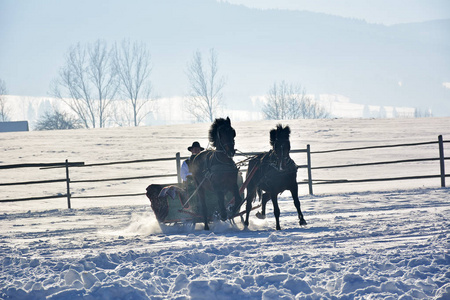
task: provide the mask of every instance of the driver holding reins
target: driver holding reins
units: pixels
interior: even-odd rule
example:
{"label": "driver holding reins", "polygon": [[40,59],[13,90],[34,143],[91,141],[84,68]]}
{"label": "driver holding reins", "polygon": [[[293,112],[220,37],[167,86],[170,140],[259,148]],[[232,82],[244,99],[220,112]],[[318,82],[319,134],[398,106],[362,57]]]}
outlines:
{"label": "driver holding reins", "polygon": [[194,141],[191,146],[186,149],[192,153],[190,157],[184,161],[181,167],[180,173],[182,181],[184,182],[187,180],[187,176],[193,175],[192,174],[189,170],[189,164],[191,159],[199,153],[204,150],[204,148],[200,146],[199,142],[198,141]]}

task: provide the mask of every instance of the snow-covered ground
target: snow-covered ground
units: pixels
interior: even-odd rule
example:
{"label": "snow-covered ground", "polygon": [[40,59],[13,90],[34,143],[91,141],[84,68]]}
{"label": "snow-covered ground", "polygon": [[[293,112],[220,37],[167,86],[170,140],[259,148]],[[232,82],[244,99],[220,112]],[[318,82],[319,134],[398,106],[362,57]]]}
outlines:
{"label": "snow-covered ground", "polygon": [[[440,180],[433,179],[374,183],[319,185],[314,187],[315,196],[308,195],[306,186],[300,185],[300,199],[307,226],[299,227],[293,202],[287,193],[281,195],[280,203],[282,231],[276,231],[272,208],[269,202],[267,220],[258,220],[252,212],[249,228],[245,230],[239,221],[234,225],[222,222],[213,224],[210,231],[204,231],[199,223],[195,229],[181,226],[159,226],[145,196],[110,199],[73,199],[72,209],[68,210],[64,199],[1,203],[0,228],[0,298],[9,299],[254,299],[450,299],[450,255],[449,251],[450,225],[450,189],[440,187]],[[174,156],[177,151],[188,156],[186,148],[195,140],[206,146],[208,124],[46,132],[6,133],[0,135],[0,164],[76,161],[94,163]],[[450,118],[430,118],[426,119],[376,119],[299,120],[288,122],[292,129],[292,149],[299,149],[310,143],[312,151],[375,145],[434,141],[440,133],[447,140],[450,136]],[[313,166],[388,160],[437,157],[437,144],[409,148],[394,148],[312,155]],[[313,170],[313,179],[372,178],[439,174],[438,161],[379,167]],[[135,164],[71,169],[71,180],[174,173],[175,163]],[[237,132],[236,147],[242,151],[263,151],[269,149],[268,132],[276,121],[232,123]],[[147,185],[157,180],[146,180],[74,184],[72,188],[74,195],[114,194],[144,192]],[[4,186],[0,187],[0,200],[64,193],[65,183],[52,185]],[[15,169],[0,171],[0,182],[8,182],[64,178],[64,170]],[[304,154],[294,154],[297,164],[304,164]],[[298,180],[305,180],[305,171],[299,169]],[[173,182],[171,178],[158,180]]]}

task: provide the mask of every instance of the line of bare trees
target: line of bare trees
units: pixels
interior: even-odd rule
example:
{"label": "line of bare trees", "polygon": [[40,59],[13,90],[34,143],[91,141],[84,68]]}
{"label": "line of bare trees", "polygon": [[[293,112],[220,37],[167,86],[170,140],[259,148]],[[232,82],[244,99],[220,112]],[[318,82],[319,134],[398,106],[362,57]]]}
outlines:
{"label": "line of bare trees", "polygon": [[304,88],[298,84],[289,84],[284,81],[279,83],[275,83],[266,95],[266,101],[262,109],[264,115],[266,119],[280,120],[289,119],[316,119],[329,117],[329,112],[323,107],[311,99],[311,97],[307,96]]}
{"label": "line of bare trees", "polygon": [[[149,51],[145,44],[136,42],[132,43],[128,40],[124,40],[120,45],[115,44],[110,48],[105,41],[98,40],[91,44],[83,45],[79,43],[71,47],[67,53],[65,65],[61,68],[58,76],[51,84],[51,94],[66,103],[77,116],[86,128],[106,127],[110,121],[118,124],[138,126],[151,110],[151,83],[150,79],[151,69],[151,60]],[[119,115],[118,110],[123,110]]]}
{"label": "line of bare trees", "polygon": [[[53,113],[47,113],[38,122],[36,129],[97,128],[102,128],[110,125],[131,126],[139,126],[146,116],[156,109],[150,77],[152,71],[150,51],[145,44],[126,40],[109,46],[107,42],[99,39],[93,43],[85,44],[79,43],[70,47],[65,58],[65,63],[61,68],[56,78],[52,81],[50,94],[65,103],[75,114],[76,118],[55,108]],[[211,122],[223,112],[222,92],[226,82],[224,76],[219,74],[218,54],[211,48],[205,58],[199,50],[194,52],[191,61],[187,64],[186,74],[189,80],[190,90],[185,103],[185,110],[199,122]],[[327,112],[306,96],[301,86],[290,85],[283,81],[279,84],[275,83],[266,96],[266,103],[262,109],[266,119],[324,118],[328,116]],[[0,96],[0,121],[8,120],[4,96]],[[0,95],[6,95],[5,82],[0,80]]]}
{"label": "line of bare trees", "polygon": [[[58,78],[52,82],[52,95],[64,101],[79,118],[85,128],[105,127],[109,121],[119,125],[137,126],[142,122],[146,115],[156,109],[152,96],[152,87],[150,79],[151,71],[151,60],[149,51],[145,44],[127,40],[109,47],[105,41],[99,40],[87,45],[78,44],[70,48],[66,56],[66,63],[60,70]],[[218,55],[214,49],[210,49],[205,58],[199,50],[194,52],[191,60],[188,64],[186,71],[190,86],[190,92],[186,99],[185,106],[186,111],[199,122],[212,121],[221,114],[223,109],[222,92],[226,82],[224,76],[219,74]],[[289,85],[283,81],[280,85],[275,84],[268,94],[266,103],[263,109],[266,119],[322,118],[327,116],[327,112],[312,101],[299,86]]]}
{"label": "line of bare trees", "polygon": [[[61,100],[68,105],[76,117],[55,108],[53,113],[48,113],[37,123],[37,129],[97,128],[111,125],[128,126],[139,126],[146,116],[157,109],[150,79],[152,71],[150,51],[145,44],[128,40],[109,46],[104,40],[98,40],[87,45],[79,43],[69,48],[65,58],[65,62],[51,86],[51,95]],[[211,122],[223,113],[223,90],[226,84],[225,77],[219,73],[218,53],[211,48],[206,57],[198,50],[194,52],[191,61],[187,64],[186,73],[189,82],[190,90],[185,102],[185,109],[197,122]],[[266,119],[317,119],[330,117],[330,112],[306,94],[305,89],[299,84],[293,84],[283,81],[279,83],[275,82],[265,95],[262,113]],[[6,104],[6,83],[0,79],[0,122],[10,121],[9,110]],[[432,116],[430,109],[424,111],[416,109],[413,117],[427,117]],[[380,117],[386,115],[384,108],[380,108]],[[369,109],[366,105],[364,115],[370,114]]]}

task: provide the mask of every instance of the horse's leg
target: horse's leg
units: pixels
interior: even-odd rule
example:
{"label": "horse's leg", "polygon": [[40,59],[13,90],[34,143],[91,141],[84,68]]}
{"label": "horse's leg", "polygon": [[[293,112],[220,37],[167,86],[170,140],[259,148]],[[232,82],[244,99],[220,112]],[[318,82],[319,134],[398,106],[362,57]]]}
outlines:
{"label": "horse's leg", "polygon": [[231,221],[235,217],[243,203],[243,200],[239,192],[239,188],[237,184],[230,189],[233,195],[234,199],[234,203],[232,204],[230,203],[227,207],[228,217]]}
{"label": "horse's leg", "polygon": [[297,183],[296,183],[292,185],[291,189],[290,189],[293,200],[298,213],[299,223],[299,225],[307,225],[307,223],[304,219],[302,212],[301,213],[300,202],[298,196],[298,187]]}
{"label": "horse's leg", "polygon": [[234,208],[233,210],[236,214],[239,211],[241,206],[242,206],[243,202],[243,200],[239,191],[239,186],[236,184],[233,189],[233,193],[235,201],[234,204]]}
{"label": "horse's leg", "polygon": [[218,191],[216,192],[219,209],[220,217],[222,221],[225,221],[227,218],[227,216],[224,201],[225,203],[225,199],[224,194],[222,191]]}
{"label": "horse's leg", "polygon": [[257,195],[260,202],[262,198],[262,195],[263,191],[259,188],[257,190]]}
{"label": "horse's leg", "polygon": [[270,193],[268,192],[266,192],[262,194],[262,211],[259,218],[261,219],[265,219],[266,215],[266,206],[267,202],[271,199]]}
{"label": "horse's leg", "polygon": [[248,227],[249,223],[249,216],[250,212],[252,209],[252,203],[255,198],[256,194],[256,187],[252,186],[251,187],[249,186],[247,190],[247,195],[244,201],[246,201],[246,217],[244,222],[244,226],[247,227]]}
{"label": "horse's leg", "polygon": [[276,221],[276,230],[281,230],[279,219],[280,215],[280,211],[277,198],[277,193],[271,193],[271,196],[273,204],[274,210],[274,214]]}
{"label": "horse's leg", "polygon": [[200,199],[201,204],[202,208],[202,211],[204,219],[204,230],[209,230],[208,220],[206,203],[205,200],[205,196],[204,191],[201,187],[198,191],[198,196]]}

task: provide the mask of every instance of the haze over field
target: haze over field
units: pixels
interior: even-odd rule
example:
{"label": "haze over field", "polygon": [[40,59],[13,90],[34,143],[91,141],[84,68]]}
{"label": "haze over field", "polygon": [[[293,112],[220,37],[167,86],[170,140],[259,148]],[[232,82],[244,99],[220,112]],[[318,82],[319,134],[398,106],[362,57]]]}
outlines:
{"label": "haze over field", "polygon": [[[186,96],[189,87],[185,72],[188,61],[197,49],[205,53],[212,47],[218,52],[220,73],[226,77],[227,83],[223,91],[226,110],[260,111],[251,100],[266,93],[274,83],[284,80],[301,84],[307,92],[319,99],[321,95],[333,95],[360,105],[419,108],[423,110],[430,109],[435,116],[450,116],[450,16],[444,12],[450,11],[447,1],[382,1],[385,21],[375,15],[381,9],[379,2],[364,2],[367,6],[363,7],[360,2],[342,6],[325,1],[314,1],[315,6],[306,1],[280,1],[276,8],[263,1],[219,1],[208,0],[130,1],[57,1],[49,0],[37,2],[2,0],[0,4],[0,78],[5,80],[9,95],[48,97],[50,82],[56,77],[70,46],[102,39],[112,44],[125,38],[145,42],[150,49],[153,67],[151,79],[156,95],[165,98]],[[399,15],[396,22],[393,15]],[[242,3],[250,6],[237,5]]]}

